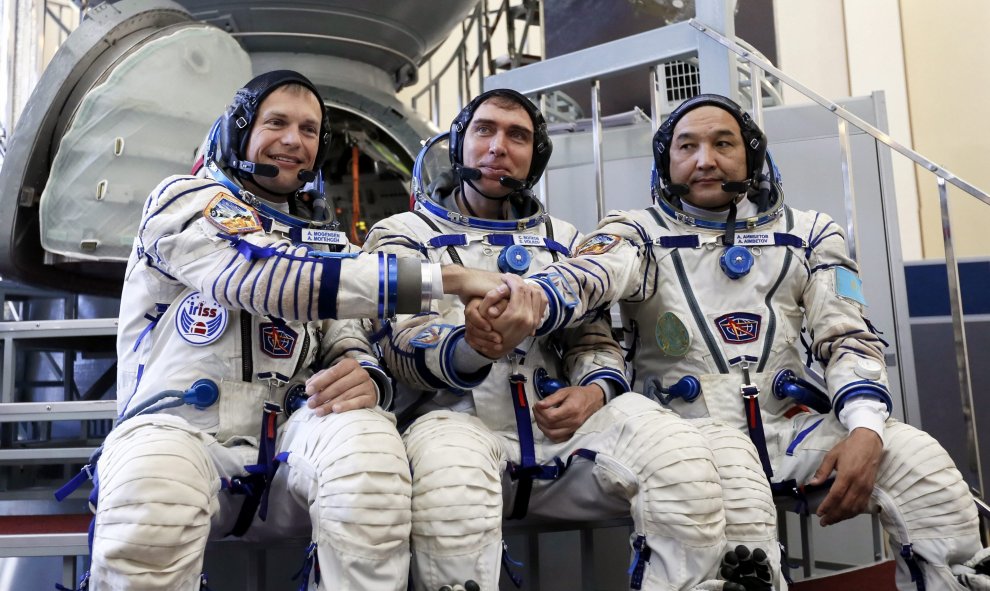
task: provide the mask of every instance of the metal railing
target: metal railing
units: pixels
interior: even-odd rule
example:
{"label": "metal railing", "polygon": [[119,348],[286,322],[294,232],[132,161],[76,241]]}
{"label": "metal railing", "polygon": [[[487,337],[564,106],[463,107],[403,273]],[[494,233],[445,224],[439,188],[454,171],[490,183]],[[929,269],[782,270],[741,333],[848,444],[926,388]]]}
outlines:
{"label": "metal railing", "polygon": [[[411,96],[411,104],[414,110],[419,110],[419,102],[425,97],[428,102],[428,118],[440,128],[440,104],[441,88],[447,80],[452,68],[456,67],[457,83],[456,93],[458,109],[462,108],[470,98],[481,92],[486,76],[494,75],[500,67],[511,69],[523,65],[524,58],[543,58],[542,42],[539,56],[525,56],[521,50],[529,39],[529,31],[533,25],[539,24],[542,32],[542,10],[540,1],[524,0],[519,4],[513,4],[508,0],[502,0],[497,9],[491,11],[487,0],[481,0],[473,11],[461,24],[460,39],[448,60],[434,73],[432,59],[426,66],[428,80],[424,87]],[[506,29],[506,55],[493,57],[492,52],[493,39],[500,26]],[[517,30],[516,20],[522,15],[523,25],[521,32]],[[472,44],[476,55],[470,56]],[[477,84],[472,84],[474,78]]]}
{"label": "metal railing", "polygon": [[[986,491],[980,452],[978,431],[974,418],[974,404],[959,279],[958,262],[954,252],[948,197],[947,182],[990,206],[990,195],[915,151],[894,140],[886,133],[870,124],[836,103],[816,93],[760,57],[753,54],[736,41],[693,19],[689,23],[701,33],[748,61],[753,69],[770,74],[834,114],[838,120],[839,139],[842,156],[843,180],[849,229],[847,233],[851,257],[856,258],[854,203],[855,198],[852,186],[850,157],[851,148],[847,126],[852,125],[898,153],[908,158],[935,176],[939,197],[955,349],[963,416],[967,429],[967,443],[970,462],[975,469],[978,481],[977,495],[983,499]],[[759,113],[762,109],[755,101],[754,110]],[[762,120],[761,114],[755,119]]]}
{"label": "metal railing", "polygon": [[[990,205],[990,195],[915,151],[894,140],[887,134],[836,103],[820,95],[775,67],[761,55],[735,38],[732,0],[696,0],[696,18],[548,60],[540,64],[503,73],[486,80],[486,88],[510,87],[546,103],[545,96],[561,86],[578,83],[590,84],[592,111],[591,129],[596,132],[592,138],[593,162],[599,220],[604,214],[604,166],[600,138],[601,115],[595,107],[600,101],[600,79],[631,70],[650,69],[652,86],[651,117],[655,128],[659,125],[667,97],[664,64],[676,59],[697,61],[700,86],[704,91],[738,97],[739,75],[736,60],[742,60],[748,67],[748,88],[767,89],[767,78],[787,85],[832,113],[837,121],[850,254],[855,258],[859,246],[855,229],[856,213],[851,161],[850,125],[925,169],[935,177],[940,202],[954,342],[963,416],[966,425],[969,460],[979,482],[974,491],[979,500],[985,497],[986,490],[979,448],[978,430],[974,420],[974,405],[957,261],[953,246],[947,186],[952,185]],[[755,122],[763,127],[763,100],[752,100],[750,105]],[[990,539],[987,523],[983,520],[983,535]]]}

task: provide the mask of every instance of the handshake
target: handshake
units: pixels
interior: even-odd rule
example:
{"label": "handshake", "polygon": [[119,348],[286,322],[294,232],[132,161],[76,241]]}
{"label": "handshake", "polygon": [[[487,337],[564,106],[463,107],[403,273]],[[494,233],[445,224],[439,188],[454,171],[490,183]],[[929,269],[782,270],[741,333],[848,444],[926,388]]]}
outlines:
{"label": "handshake", "polygon": [[491,359],[498,359],[510,353],[527,337],[534,336],[541,323],[547,304],[546,296],[541,288],[524,282],[519,276],[511,274],[500,274],[454,266],[448,266],[443,269],[445,293],[458,295],[465,304],[465,340],[474,350]]}

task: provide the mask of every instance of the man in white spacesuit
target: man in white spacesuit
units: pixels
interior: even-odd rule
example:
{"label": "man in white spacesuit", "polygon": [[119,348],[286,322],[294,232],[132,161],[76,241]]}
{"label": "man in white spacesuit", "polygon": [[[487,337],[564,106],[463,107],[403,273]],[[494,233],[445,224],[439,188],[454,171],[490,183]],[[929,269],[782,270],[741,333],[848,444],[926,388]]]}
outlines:
{"label": "man in white spacesuit", "polygon": [[[778,494],[792,494],[798,507],[807,509],[808,492],[828,489],[817,509],[822,525],[833,524],[868,510],[879,510],[882,523],[899,546],[897,588],[906,590],[990,589],[978,532],[976,508],[965,483],[945,450],[927,434],[888,417],[891,408],[881,340],[863,315],[864,303],[857,265],[848,255],[842,229],[825,214],[786,207],[774,170],[763,176],[767,139],[755,123],[733,101],[719,95],[699,95],[677,107],[654,135],[654,206],[644,210],[610,213],[570,260],[555,263],[531,279],[542,287],[550,305],[538,333],[545,334],[619,303],[633,356],[634,386],[684,417],[714,416],[748,434],[758,448],[765,473]],[[804,366],[797,346],[804,320],[812,342],[808,354],[824,367],[828,394],[802,378]],[[495,291],[478,307],[479,317],[499,314],[490,308],[500,297]],[[493,332],[480,340],[498,341]]]}
{"label": "man in white spacesuit", "polygon": [[[612,338],[608,314],[552,337],[526,338],[533,325],[512,317],[509,326],[524,327],[512,347],[478,354],[471,329],[464,326],[464,306],[459,300],[442,300],[427,314],[399,317],[387,330],[383,358],[396,379],[422,392],[407,413],[417,418],[403,435],[413,476],[412,527],[414,588],[432,591],[457,583],[469,589],[497,590],[502,553],[501,524],[503,517],[584,520],[632,515],[635,529],[632,589],[721,589],[725,582],[711,582],[725,547],[723,511],[719,476],[704,432],[639,394],[627,393],[622,351]],[[421,256],[426,260],[519,274],[536,270],[569,255],[581,238],[573,225],[547,214],[529,190],[543,173],[553,149],[543,116],[529,100],[515,91],[500,89],[477,96],[455,119],[449,132],[429,141],[419,155],[414,172],[415,211],[386,218],[370,231],[365,250]],[[511,299],[503,316],[516,314],[516,307],[535,305],[542,311],[542,300]],[[746,439],[732,429],[728,438]]]}
{"label": "man in white spacesuit", "polygon": [[331,123],[315,86],[299,73],[282,70],[259,75],[241,88],[205,142],[205,177],[177,176],[164,180],[149,196],[126,271],[118,336],[118,423],[107,439],[97,465],[97,502],[90,589],[198,590],[206,540],[230,536],[254,539],[311,535],[303,576],[320,588],[359,590],[406,589],[409,562],[410,476],[405,451],[387,408],[392,392],[357,321],[337,321],[333,318],[387,317],[398,311],[416,312],[438,295],[441,274],[449,291],[457,291],[457,270],[446,273],[415,260],[399,261],[394,256],[357,253],[326,219],[320,169],[328,153]]}

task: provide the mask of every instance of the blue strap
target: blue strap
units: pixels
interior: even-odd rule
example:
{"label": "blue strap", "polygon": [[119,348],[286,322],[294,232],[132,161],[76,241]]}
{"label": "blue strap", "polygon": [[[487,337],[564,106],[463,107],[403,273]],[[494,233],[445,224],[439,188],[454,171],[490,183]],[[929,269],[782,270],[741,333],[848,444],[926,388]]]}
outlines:
{"label": "blue strap", "polygon": [[679,235],[677,236],[663,236],[659,238],[658,243],[661,246],[665,248],[696,248],[701,244],[698,235]]}
{"label": "blue strap", "polygon": [[440,248],[450,246],[465,246],[468,242],[466,235],[462,234],[455,234],[453,235],[440,235],[432,238],[427,242],[431,247]]}
{"label": "blue strap", "polygon": [[516,588],[521,588],[523,581],[522,577],[518,573],[514,572],[511,566],[521,567],[525,565],[522,562],[514,560],[509,554],[508,547],[504,539],[502,542],[503,549],[501,557],[501,563],[504,570],[509,577]]}
{"label": "blue strap", "polygon": [[902,545],[900,555],[908,568],[911,575],[911,579],[916,585],[918,591],[925,591],[926,587],[923,574],[919,562],[920,558],[915,555],[913,551],[913,545],[909,543]]}
{"label": "blue strap", "polygon": [[293,575],[292,580],[301,579],[299,591],[308,591],[310,573],[315,569],[314,582],[319,585],[321,576],[317,552],[317,542],[311,542],[305,550],[306,554],[302,567]]}
{"label": "blue strap", "polygon": [[628,572],[630,576],[630,588],[634,590],[641,590],[645,573],[645,569],[649,562],[653,552],[647,544],[645,535],[638,535],[634,542],[633,547],[635,552],[632,563]]}
{"label": "blue strap", "polygon": [[520,519],[526,516],[532,485],[533,477],[532,472],[540,467],[536,464],[534,439],[530,417],[529,406],[525,388],[526,378],[520,374],[514,374],[509,377],[510,387],[510,395],[512,399],[520,448],[521,463],[518,469],[518,484],[512,513],[507,519]]}
{"label": "blue strap", "polygon": [[85,481],[93,478],[91,470],[90,464],[86,464],[82,468],[79,473],[74,476],[65,484],[56,490],[54,494],[57,501],[61,502],[67,497],[81,486]]}
{"label": "blue strap", "polygon": [[742,387],[741,391],[749,436],[757,450],[763,469],[768,480],[772,479],[773,473],[768,454],[758,396],[760,391],[754,386],[748,385]]}

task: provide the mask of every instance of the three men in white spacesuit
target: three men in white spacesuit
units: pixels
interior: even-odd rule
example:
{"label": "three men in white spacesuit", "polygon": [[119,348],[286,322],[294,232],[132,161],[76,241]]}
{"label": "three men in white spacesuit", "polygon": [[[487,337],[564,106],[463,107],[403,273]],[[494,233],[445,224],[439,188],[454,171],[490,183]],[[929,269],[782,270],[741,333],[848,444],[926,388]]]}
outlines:
{"label": "three men in white spacesuit", "polygon": [[333,590],[406,589],[409,562],[410,476],[405,450],[386,408],[392,391],[358,323],[334,318],[387,317],[398,311],[416,312],[436,294],[437,275],[443,275],[448,289],[457,289],[457,268],[442,272],[412,259],[357,253],[326,219],[319,172],[329,150],[330,122],[316,87],[299,73],[284,70],[259,75],[240,89],[209,135],[205,152],[206,177],[178,176],[165,179],[147,200],[126,273],[118,335],[118,423],[106,440],[94,479],[98,490],[90,589],[198,590],[206,540],[230,535],[250,539],[312,535],[305,578],[331,580]]}
{"label": "three men in white spacesuit", "polygon": [[[747,433],[758,448],[765,473],[779,495],[791,493],[800,505],[809,489],[830,489],[816,511],[825,526],[869,510],[880,510],[880,520],[899,546],[897,585],[902,590],[990,589],[978,532],[976,509],[966,484],[943,448],[927,434],[889,418],[890,404],[881,339],[863,315],[864,302],[857,266],[848,256],[842,229],[825,214],[787,208],[773,170],[763,175],[767,139],[755,123],[731,100],[717,95],[699,95],[677,107],[654,135],[654,205],[644,210],[610,213],[569,259],[555,263],[529,279],[542,287],[549,304],[539,335],[583,321],[618,302],[633,357],[634,390],[645,392],[684,417],[716,417]],[[828,395],[802,378],[804,366],[797,345],[804,320],[811,340],[809,355],[824,366]],[[469,319],[485,326],[500,295],[494,291]],[[480,338],[504,347],[494,332]]]}
{"label": "three men in white spacesuit", "polygon": [[[626,394],[623,353],[613,339],[607,313],[552,337],[528,338],[529,327],[513,337],[513,347],[489,350],[486,358],[471,347],[481,343],[464,323],[464,305],[458,300],[442,300],[427,314],[401,317],[387,329],[384,360],[397,379],[423,391],[410,413],[418,417],[403,435],[412,470],[412,546],[415,589],[434,591],[442,586],[472,580],[484,590],[497,590],[502,553],[501,519],[531,516],[563,520],[587,520],[632,515],[636,556],[632,571],[632,589],[692,589],[713,577],[725,547],[721,476],[706,438],[723,440],[753,449],[743,435],[708,421],[694,426],[639,394]],[[546,214],[529,190],[544,172],[552,147],[542,114],[520,93],[498,89],[476,97],[455,119],[449,132],[431,140],[421,152],[414,171],[416,210],[385,219],[370,231],[365,249],[523,275],[569,255],[581,238],[573,225]],[[515,292],[502,316],[507,328],[537,325],[504,317],[532,304]],[[774,512],[754,451],[748,459],[765,492],[765,511]],[[721,588],[724,583],[711,581],[706,589]]]}

